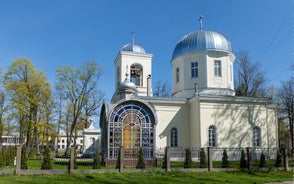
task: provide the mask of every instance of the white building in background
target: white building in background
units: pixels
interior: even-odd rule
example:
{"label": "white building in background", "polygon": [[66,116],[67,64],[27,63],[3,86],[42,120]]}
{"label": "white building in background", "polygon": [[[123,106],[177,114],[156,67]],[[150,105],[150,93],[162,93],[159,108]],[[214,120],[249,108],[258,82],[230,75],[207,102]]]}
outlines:
{"label": "white building in background", "polygon": [[102,148],[107,150],[106,154],[108,159],[116,159],[120,145],[126,148],[143,148],[145,157],[150,159],[154,158],[156,148],[171,147],[247,147],[270,148],[277,147],[278,140],[277,133],[277,113],[275,104],[271,104],[269,100],[265,98],[239,97],[235,96],[234,85],[233,65],[235,58],[230,42],[223,34],[213,31],[200,29],[199,31],[192,32],[186,35],[177,43],[171,56],[171,62],[166,64],[172,66],[172,98],[153,97],[151,84],[152,66],[152,54],[146,52],[144,48],[133,42],[122,47],[114,62],[116,70],[115,86],[116,90],[111,101],[102,106],[100,119]]}
{"label": "white building in background", "polygon": [[83,152],[82,150],[83,155],[91,155],[95,154],[95,150],[98,148],[100,148],[100,130],[94,127],[92,123],[89,127],[83,130]]}
{"label": "white building in background", "polygon": [[[89,127],[84,129],[83,131],[79,131],[77,136],[76,145],[76,149],[78,154],[81,154],[85,156],[93,155],[95,153],[95,149],[100,147],[100,133],[99,129],[98,129],[93,126],[93,123],[91,123]],[[60,138],[57,144],[57,149],[58,147],[59,152],[64,152],[66,149],[67,141],[67,137],[64,131],[61,131],[60,136]],[[74,141],[72,138],[71,143],[72,146],[74,142]]]}

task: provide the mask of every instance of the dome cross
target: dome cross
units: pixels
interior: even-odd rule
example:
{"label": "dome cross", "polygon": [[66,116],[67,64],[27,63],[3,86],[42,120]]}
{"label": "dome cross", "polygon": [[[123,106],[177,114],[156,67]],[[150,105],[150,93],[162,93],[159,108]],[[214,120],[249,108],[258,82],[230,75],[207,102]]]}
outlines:
{"label": "dome cross", "polygon": [[203,24],[203,17],[202,14],[199,18],[200,28],[200,30],[202,30]]}

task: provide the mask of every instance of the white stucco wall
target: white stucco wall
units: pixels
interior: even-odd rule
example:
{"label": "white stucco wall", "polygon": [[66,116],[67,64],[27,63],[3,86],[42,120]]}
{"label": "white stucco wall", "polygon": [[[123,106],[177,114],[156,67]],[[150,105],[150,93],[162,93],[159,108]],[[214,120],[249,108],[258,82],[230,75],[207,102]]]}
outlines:
{"label": "white stucco wall", "polygon": [[190,135],[189,128],[190,130],[189,124],[190,120],[189,113],[189,104],[185,103],[167,103],[163,104],[161,103],[151,102],[154,107],[157,115],[157,119],[158,121],[155,129],[156,131],[156,147],[158,148],[162,148],[168,146],[170,146],[170,132],[173,127],[177,129],[178,131],[178,147],[188,147],[190,144]]}
{"label": "white stucco wall", "polygon": [[232,101],[230,102],[215,103],[214,101],[208,102],[207,101],[200,104],[200,112],[201,142],[201,146],[208,146],[208,129],[210,125],[215,125],[217,129],[217,147],[253,147],[253,127],[258,126],[261,130],[261,147],[276,147],[277,138],[275,133],[276,131],[276,121],[274,111],[270,111],[266,108],[265,104],[243,103],[241,102],[237,103]]}

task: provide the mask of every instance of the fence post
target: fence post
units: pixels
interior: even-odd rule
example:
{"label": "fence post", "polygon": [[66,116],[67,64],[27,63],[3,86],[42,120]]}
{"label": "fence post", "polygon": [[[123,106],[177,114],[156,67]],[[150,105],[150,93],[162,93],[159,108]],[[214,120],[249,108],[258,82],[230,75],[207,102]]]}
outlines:
{"label": "fence post", "polygon": [[17,148],[16,163],[16,168],[15,172],[16,176],[18,174],[20,174],[21,162],[21,153],[22,145],[18,145]]}
{"label": "fence post", "polygon": [[251,148],[249,147],[247,147],[247,165],[249,171],[251,168]]}
{"label": "fence post", "polygon": [[213,151],[212,147],[209,147],[207,148],[208,152],[207,150],[208,158],[208,171],[212,171],[213,165],[212,154],[213,156]]}
{"label": "fence post", "polygon": [[119,172],[123,172],[124,162],[124,148],[122,145],[119,150],[120,151],[119,155],[120,153],[120,157],[117,159],[120,159]]}
{"label": "fence post", "polygon": [[166,168],[165,166],[166,171],[170,171],[170,147],[166,147],[165,154],[166,159],[165,160],[166,163],[165,164]]}
{"label": "fence post", "polygon": [[285,171],[288,171],[288,151],[286,147],[283,147],[283,158]]}
{"label": "fence post", "polygon": [[69,173],[73,173],[72,172],[74,169],[74,164],[75,160],[74,162],[75,156],[75,146],[72,146],[70,149],[70,160]]}

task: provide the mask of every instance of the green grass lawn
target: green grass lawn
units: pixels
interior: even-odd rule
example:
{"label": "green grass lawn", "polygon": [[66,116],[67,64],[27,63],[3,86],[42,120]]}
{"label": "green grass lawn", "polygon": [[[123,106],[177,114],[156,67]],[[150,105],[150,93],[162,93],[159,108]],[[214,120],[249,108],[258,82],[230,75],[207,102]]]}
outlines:
{"label": "green grass lawn", "polygon": [[99,173],[83,174],[61,175],[4,175],[0,176],[0,183],[3,184],[21,183],[22,184],[32,184],[36,183],[41,184],[76,184],[74,183],[83,184],[97,184],[101,183],[108,184],[134,184],[139,183],[145,184],[149,184],[186,183],[214,183],[235,183],[246,184],[274,182],[289,181],[293,180],[293,172],[291,171],[287,172],[283,171],[263,172],[249,172],[233,171],[231,172],[167,172],[131,173]]}

